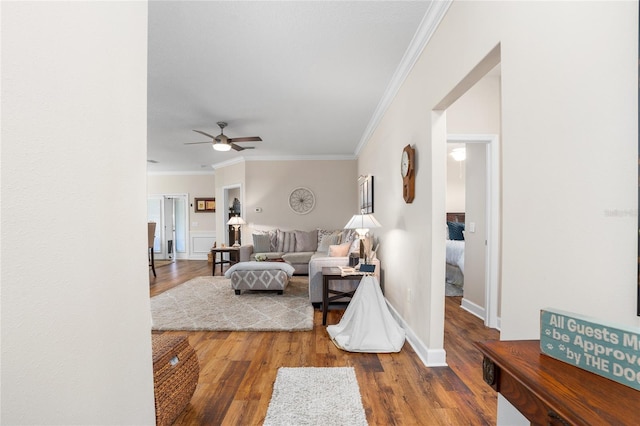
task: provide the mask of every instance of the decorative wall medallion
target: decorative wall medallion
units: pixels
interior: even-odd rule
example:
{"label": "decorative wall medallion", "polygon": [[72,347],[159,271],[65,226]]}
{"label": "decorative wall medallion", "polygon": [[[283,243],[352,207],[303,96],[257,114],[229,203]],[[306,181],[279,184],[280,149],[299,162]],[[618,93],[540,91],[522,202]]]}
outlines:
{"label": "decorative wall medallion", "polygon": [[289,196],[289,206],[295,213],[300,214],[306,214],[313,210],[315,203],[315,197],[313,193],[310,189],[303,187],[299,187],[294,189],[293,189]]}

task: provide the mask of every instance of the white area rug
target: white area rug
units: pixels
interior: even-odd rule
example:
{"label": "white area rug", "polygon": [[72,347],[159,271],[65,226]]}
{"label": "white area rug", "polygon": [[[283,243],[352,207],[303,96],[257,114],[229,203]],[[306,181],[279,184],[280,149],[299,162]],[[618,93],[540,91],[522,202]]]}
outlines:
{"label": "white area rug", "polygon": [[366,416],[362,404],[359,388],[353,367],[307,368],[291,368],[281,367],[278,371],[271,400],[268,409],[264,424],[265,426],[300,425],[343,425],[348,426],[367,425]]}
{"label": "white area rug", "polygon": [[313,308],[308,298],[308,277],[293,277],[283,295],[268,291],[244,292],[237,296],[231,286],[230,280],[220,276],[206,276],[195,278],[161,294],[151,298],[152,330],[202,330],[225,331],[278,331],[311,330],[313,326]]}

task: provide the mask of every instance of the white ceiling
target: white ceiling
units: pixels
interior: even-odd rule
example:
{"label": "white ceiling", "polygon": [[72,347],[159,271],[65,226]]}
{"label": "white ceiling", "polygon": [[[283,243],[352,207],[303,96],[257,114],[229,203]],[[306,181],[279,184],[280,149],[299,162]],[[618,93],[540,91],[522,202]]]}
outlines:
{"label": "white ceiling", "polygon": [[[148,160],[156,160],[157,164],[148,163],[148,172],[194,172],[211,171],[213,167],[243,158],[353,158],[382,98],[431,3],[426,1],[149,1],[148,80]],[[209,144],[183,145],[187,142],[207,141],[206,137],[192,131],[196,129],[215,135],[220,133],[216,121],[228,121],[224,134],[230,137],[260,136],[264,141],[239,144],[246,147],[255,146],[254,150],[215,152]]]}

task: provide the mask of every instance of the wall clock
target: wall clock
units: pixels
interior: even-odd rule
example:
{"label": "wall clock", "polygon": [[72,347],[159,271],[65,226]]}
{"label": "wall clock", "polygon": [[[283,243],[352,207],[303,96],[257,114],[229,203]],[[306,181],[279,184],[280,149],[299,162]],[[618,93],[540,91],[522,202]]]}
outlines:
{"label": "wall clock", "polygon": [[306,214],[313,210],[315,203],[315,197],[312,191],[307,188],[303,187],[299,187],[294,189],[293,189],[289,196],[289,206],[295,213],[300,214]]}
{"label": "wall clock", "polygon": [[406,203],[412,203],[415,196],[415,149],[408,145],[402,150],[401,163],[401,173],[403,180],[403,197]]}

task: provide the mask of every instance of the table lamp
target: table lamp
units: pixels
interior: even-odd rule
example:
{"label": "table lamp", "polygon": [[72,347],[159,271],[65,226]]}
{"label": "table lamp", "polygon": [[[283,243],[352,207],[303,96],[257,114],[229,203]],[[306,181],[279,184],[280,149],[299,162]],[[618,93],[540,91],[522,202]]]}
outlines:
{"label": "table lamp", "polygon": [[238,247],[240,246],[238,238],[238,233],[240,226],[246,224],[246,223],[242,218],[238,216],[233,216],[235,217],[230,218],[226,225],[232,225],[235,231],[235,242],[232,247]]}
{"label": "table lamp", "polygon": [[350,220],[345,226],[344,229],[354,229],[358,235],[360,240],[360,257],[365,259],[366,264],[366,258],[364,252],[364,239],[371,228],[378,228],[382,226],[375,218],[372,214],[366,214],[362,213],[353,216]]}

